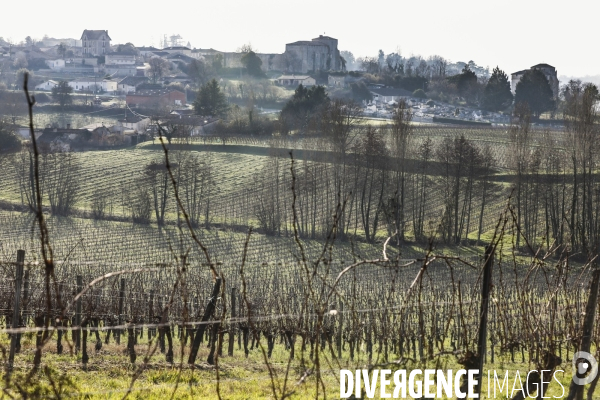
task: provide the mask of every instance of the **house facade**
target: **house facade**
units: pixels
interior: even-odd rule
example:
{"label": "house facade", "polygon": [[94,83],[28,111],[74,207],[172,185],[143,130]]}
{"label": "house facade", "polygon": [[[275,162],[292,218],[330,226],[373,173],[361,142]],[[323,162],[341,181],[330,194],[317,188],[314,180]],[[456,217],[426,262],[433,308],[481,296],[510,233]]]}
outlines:
{"label": "house facade", "polygon": [[338,49],[338,40],[332,37],[320,35],[320,36],[309,41],[299,41],[286,44],[286,51],[283,55],[286,57],[287,71],[294,72],[305,73],[309,71],[332,70],[341,70],[342,68],[340,53]]}
{"label": "house facade", "polygon": [[373,102],[378,103],[382,103],[389,104],[392,102],[397,102],[402,99],[407,100],[412,97],[412,92],[403,89],[389,88],[371,88],[370,91],[373,97]]}
{"label": "house facade", "polygon": [[46,60],[45,62],[46,64],[51,70],[56,71],[60,71],[64,69],[65,67],[65,60],[63,59],[57,59],[55,60]]}
{"label": "house facade", "polygon": [[296,87],[301,84],[304,86],[312,86],[316,85],[316,80],[308,75],[283,75],[275,80],[278,85],[285,86]]}
{"label": "house facade", "polygon": [[131,93],[135,93],[138,86],[145,83],[149,83],[149,78],[145,77],[135,76],[129,76],[118,82],[117,91],[126,94]]}
{"label": "house facade", "polygon": [[127,117],[123,119],[119,119],[117,129],[122,132],[128,130],[132,130],[137,133],[143,133],[150,124],[150,118],[146,118],[137,116],[127,115]]}
{"label": "house facade", "polygon": [[109,35],[107,30],[84,30],[81,37],[82,47],[82,52],[84,57],[91,56],[100,56],[105,55],[110,52],[110,43],[111,39]]}
{"label": "house facade", "polygon": [[132,76],[136,75],[137,71],[136,61],[136,57],[135,53],[125,52],[109,52],[105,57],[105,68],[106,72],[112,76],[116,76],[120,77],[127,76]]}
{"label": "house facade", "polygon": [[35,90],[46,91],[51,91],[54,87],[58,86],[58,82],[53,80],[48,80],[36,86],[35,85]]}
{"label": "house facade", "polygon": [[136,54],[131,52],[111,52],[106,54],[105,59],[105,65],[126,66],[131,66],[136,64]]}
{"label": "house facade", "polygon": [[118,82],[116,81],[105,79],[99,79],[82,78],[68,82],[69,86],[73,88],[74,91],[89,91],[96,92],[100,91],[112,93],[116,93],[118,85]]}

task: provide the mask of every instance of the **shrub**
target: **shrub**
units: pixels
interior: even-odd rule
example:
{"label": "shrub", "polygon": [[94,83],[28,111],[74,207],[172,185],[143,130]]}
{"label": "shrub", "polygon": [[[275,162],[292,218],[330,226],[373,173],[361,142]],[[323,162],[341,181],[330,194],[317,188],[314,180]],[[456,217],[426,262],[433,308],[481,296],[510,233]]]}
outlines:
{"label": "shrub", "polygon": [[422,89],[418,89],[414,91],[413,94],[414,97],[424,99],[428,97]]}

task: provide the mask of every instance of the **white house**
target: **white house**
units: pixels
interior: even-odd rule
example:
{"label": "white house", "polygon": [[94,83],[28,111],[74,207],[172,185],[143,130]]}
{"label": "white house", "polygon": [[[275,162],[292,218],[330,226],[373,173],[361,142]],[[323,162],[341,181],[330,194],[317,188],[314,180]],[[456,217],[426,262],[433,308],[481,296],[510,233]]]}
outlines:
{"label": "white house", "polygon": [[74,91],[79,91],[88,90],[97,91],[101,90],[101,80],[95,80],[88,78],[83,78],[68,82],[69,86],[73,88]]}
{"label": "white house", "polygon": [[301,84],[304,86],[312,86],[316,85],[316,80],[308,75],[283,75],[275,80],[278,85],[285,86],[298,86]]}
{"label": "white house", "polygon": [[141,76],[128,76],[120,81],[118,84],[117,91],[125,93],[135,93],[137,86],[141,84],[149,82],[149,78]]}
{"label": "white house", "polygon": [[118,84],[117,81],[110,80],[104,79],[102,80],[98,79],[82,78],[72,81],[68,82],[69,86],[73,88],[74,91],[95,91],[116,92]]}
{"label": "white house", "polygon": [[135,132],[140,133],[144,132],[150,123],[150,118],[146,118],[133,115],[127,115],[125,119],[119,119],[117,128],[122,132],[129,130],[131,130]]}
{"label": "white house", "polygon": [[111,52],[106,54],[105,59],[105,66],[112,65],[124,66],[127,65],[135,65],[136,59],[135,53],[127,52]]}
{"label": "white house", "polygon": [[398,102],[401,98],[406,100],[412,97],[412,93],[408,91],[403,89],[389,88],[371,88],[370,91],[373,97],[373,101],[376,103],[384,103],[388,104],[391,102]]}
{"label": "white house", "polygon": [[49,80],[47,81],[42,83],[36,86],[35,85],[35,90],[47,91],[51,91],[54,87],[58,86],[58,82],[53,80]]}
{"label": "white house", "polygon": [[118,88],[118,82],[114,80],[104,79],[102,82],[102,89],[107,92],[111,92],[113,93],[117,92]]}
{"label": "white house", "polygon": [[46,60],[45,62],[48,67],[52,70],[55,71],[59,71],[65,68],[65,60],[61,59],[56,59],[58,60]]}

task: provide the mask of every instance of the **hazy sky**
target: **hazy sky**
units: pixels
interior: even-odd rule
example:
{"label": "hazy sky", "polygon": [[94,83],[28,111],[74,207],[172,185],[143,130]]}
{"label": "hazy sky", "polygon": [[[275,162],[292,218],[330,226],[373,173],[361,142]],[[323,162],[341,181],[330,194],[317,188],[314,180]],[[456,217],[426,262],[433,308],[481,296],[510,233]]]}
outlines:
{"label": "hazy sky", "polygon": [[403,56],[420,53],[424,58],[437,53],[454,62],[474,60],[479,65],[493,67],[498,65],[508,73],[527,68],[538,63],[548,63],[556,67],[559,75],[580,76],[600,74],[600,54],[597,48],[597,19],[600,15],[600,3],[594,0],[571,0],[565,3],[524,0],[485,1],[473,0],[446,0],[412,1],[392,0],[373,1],[309,0],[302,1],[266,0],[241,1],[219,0],[159,2],[151,1],[104,0],[92,6],[78,0],[33,0],[26,2],[0,0],[0,36],[19,42],[29,35],[39,39],[45,34],[57,38],[70,37],[79,39],[83,29],[107,29],[114,43],[132,42],[136,45],[157,45],[164,34],[179,34],[194,47],[232,51],[248,41],[261,52],[284,52],[286,43],[298,40],[309,40],[323,33],[339,39],[339,50],[351,50],[355,56],[376,55],[380,48],[387,54],[399,48]]}

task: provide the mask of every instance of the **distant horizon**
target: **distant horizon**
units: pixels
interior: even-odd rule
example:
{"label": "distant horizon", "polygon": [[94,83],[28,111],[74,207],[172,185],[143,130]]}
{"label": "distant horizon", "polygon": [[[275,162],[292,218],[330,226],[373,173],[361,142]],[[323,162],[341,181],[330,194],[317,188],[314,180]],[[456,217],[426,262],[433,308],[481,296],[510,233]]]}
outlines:
{"label": "distant horizon", "polygon": [[[222,51],[234,51],[247,42],[263,53],[284,53],[286,43],[314,38],[323,33],[339,40],[338,49],[352,51],[355,57],[376,56],[380,48],[387,54],[399,50],[404,57],[439,55],[452,62],[473,60],[478,65],[492,69],[498,66],[508,74],[542,63],[553,65],[561,76],[580,77],[600,75],[599,57],[590,50],[588,38],[593,37],[594,20],[588,2],[574,0],[569,3],[571,9],[582,11],[574,18],[560,21],[560,26],[556,26],[561,15],[558,9],[533,5],[515,0],[506,0],[499,9],[495,4],[480,3],[474,0],[460,0],[451,4],[438,0],[428,3],[426,10],[416,4],[401,4],[388,0],[378,3],[376,9],[369,11],[337,1],[322,2],[307,0],[303,2],[303,10],[315,10],[301,17],[293,11],[299,3],[260,0],[250,3],[227,0],[195,6],[160,7],[160,11],[152,7],[141,8],[134,4],[108,0],[104,1],[103,12],[124,18],[105,18],[106,22],[90,22],[79,15],[80,3],[74,0],[62,0],[59,8],[40,0],[33,0],[28,5],[27,24],[15,18],[3,22],[0,37],[20,43],[27,36],[40,40],[46,33],[49,37],[78,39],[84,29],[106,29],[115,44],[130,42],[137,46],[158,46],[164,35],[178,34],[194,48],[212,48]],[[18,15],[21,11],[18,4],[12,3],[1,8],[8,15]],[[59,18],[66,18],[65,23],[57,24]]]}

